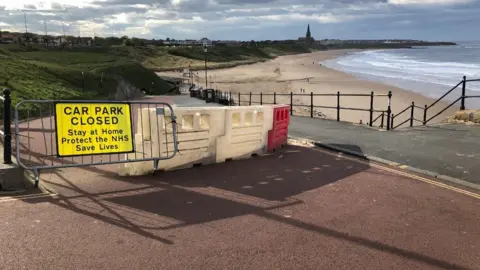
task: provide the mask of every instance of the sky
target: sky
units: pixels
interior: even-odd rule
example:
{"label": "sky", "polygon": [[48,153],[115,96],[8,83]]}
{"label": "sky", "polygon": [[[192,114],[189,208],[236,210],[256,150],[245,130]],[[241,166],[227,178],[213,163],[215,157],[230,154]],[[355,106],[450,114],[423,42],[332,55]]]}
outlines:
{"label": "sky", "polygon": [[64,28],[67,35],[98,36],[123,36],[162,39],[168,38],[183,39],[199,39],[205,37],[215,40],[268,40],[295,39],[305,35],[307,24],[310,24],[312,35],[315,39],[416,39],[434,41],[449,41],[480,40],[480,0],[55,0],[0,0],[0,30],[25,32],[24,11],[27,21],[28,32],[45,33],[45,25],[49,34],[62,34]]}

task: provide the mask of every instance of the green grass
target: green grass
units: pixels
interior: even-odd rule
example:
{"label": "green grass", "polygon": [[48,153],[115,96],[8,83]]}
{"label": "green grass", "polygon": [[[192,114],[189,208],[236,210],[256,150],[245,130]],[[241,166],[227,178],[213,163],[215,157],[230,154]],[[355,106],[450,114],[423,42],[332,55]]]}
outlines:
{"label": "green grass", "polygon": [[[255,59],[271,58],[271,56],[261,50],[257,48],[237,47],[217,46],[208,48],[207,56],[209,61],[219,63],[226,62],[247,60],[251,59]],[[168,50],[168,53],[173,55],[196,60],[204,60],[205,54],[202,47],[197,46],[197,47],[190,48],[186,47],[172,48]]]}
{"label": "green grass", "polygon": [[[51,99],[104,99],[113,97],[116,91],[118,80],[123,79],[138,88],[151,89],[154,94],[164,94],[173,90],[174,86],[157,76],[153,71],[174,70],[182,69],[190,66],[194,69],[203,69],[205,55],[202,47],[198,46],[190,47],[128,47],[120,46],[81,48],[45,48],[41,46],[23,47],[19,45],[11,44],[7,45],[3,44],[0,48],[0,88],[11,88],[13,105],[22,100]],[[269,45],[241,47],[221,46],[209,47],[207,53],[209,68],[222,68],[265,61],[280,55],[310,52],[305,46],[281,44],[283,45]]]}
{"label": "green grass", "polygon": [[266,46],[260,49],[263,51],[263,52],[271,56],[279,56],[292,54],[307,53],[311,51],[310,49],[306,47],[301,45],[289,44],[277,44],[279,45],[270,46]]}
{"label": "green grass", "polygon": [[[253,46],[244,47],[242,46],[216,46],[208,48],[207,57],[208,65],[211,69],[232,67],[245,64],[250,64],[265,61],[282,55],[303,53],[307,53],[312,50],[304,46],[291,44],[277,44],[275,45],[260,45],[259,47]],[[193,46],[191,47],[159,47],[156,51],[145,53],[144,51],[142,64],[146,67],[158,71],[162,71],[179,70],[190,66],[193,70],[200,69],[204,67],[205,54],[201,46]]]}
{"label": "green grass", "polygon": [[8,45],[6,46],[0,45],[0,88],[10,88],[12,92],[12,100],[15,105],[19,100],[31,99],[104,99],[113,96],[116,90],[118,79],[122,78],[138,88],[145,88],[157,94],[164,94],[171,90],[173,86],[157,76],[154,72],[133,59],[128,51],[124,52],[120,49],[102,48],[91,48],[64,50],[59,49],[31,48],[23,48],[19,46]]}

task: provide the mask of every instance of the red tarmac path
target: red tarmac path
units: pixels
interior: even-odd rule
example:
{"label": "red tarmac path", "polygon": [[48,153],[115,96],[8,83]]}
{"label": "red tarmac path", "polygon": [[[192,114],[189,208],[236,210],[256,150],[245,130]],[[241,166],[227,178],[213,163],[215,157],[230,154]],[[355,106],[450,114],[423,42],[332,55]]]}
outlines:
{"label": "red tarmac path", "polygon": [[394,170],[312,148],[291,146],[271,155],[143,177],[119,177],[112,173],[113,166],[67,169],[42,174],[42,182],[59,194],[52,196],[10,199],[0,198],[0,269],[221,269],[228,268],[253,269],[480,269],[480,196],[469,192],[430,183],[428,179],[403,175]]}

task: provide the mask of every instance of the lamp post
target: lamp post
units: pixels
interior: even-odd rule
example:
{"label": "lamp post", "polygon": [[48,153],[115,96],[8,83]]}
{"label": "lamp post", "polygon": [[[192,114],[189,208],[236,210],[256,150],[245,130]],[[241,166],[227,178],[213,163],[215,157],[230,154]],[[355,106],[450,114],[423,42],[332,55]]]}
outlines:
{"label": "lamp post", "polygon": [[82,83],[83,93],[85,90],[85,84],[84,71],[82,71]]}
{"label": "lamp post", "polygon": [[191,66],[189,63],[189,77],[190,85],[193,85],[194,83],[193,78],[192,74],[193,76]]}
{"label": "lamp post", "polygon": [[207,44],[205,41],[203,44],[204,49],[205,63],[205,87],[208,88],[207,73]]}

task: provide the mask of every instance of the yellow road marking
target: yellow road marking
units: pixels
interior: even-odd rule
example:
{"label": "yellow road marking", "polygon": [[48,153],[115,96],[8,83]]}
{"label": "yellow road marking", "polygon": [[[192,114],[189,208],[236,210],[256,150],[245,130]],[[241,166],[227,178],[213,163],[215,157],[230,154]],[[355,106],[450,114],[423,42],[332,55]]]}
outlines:
{"label": "yellow road marking", "polygon": [[[377,168],[387,171],[413,179],[417,180],[436,186],[440,187],[460,193],[469,196],[480,199],[480,194],[475,193],[459,188],[442,183],[425,178],[420,176],[390,168],[384,165],[381,165],[367,161],[355,157],[347,156],[343,155],[341,158],[349,160],[366,165]],[[313,150],[321,152],[327,154],[331,156],[338,156],[333,152],[317,148],[312,148]],[[402,166],[408,167],[409,166],[403,165]]]}
{"label": "yellow road marking", "polygon": [[14,196],[10,196],[0,197],[0,203],[12,201],[23,200],[33,199],[47,197],[53,197],[57,195],[58,194],[46,193],[42,193],[38,194],[20,195]]}
{"label": "yellow road marking", "polygon": [[398,167],[402,169],[406,169],[409,167],[406,165],[402,165]]}

